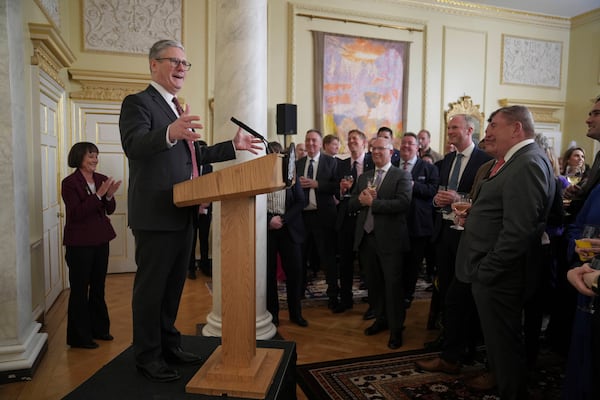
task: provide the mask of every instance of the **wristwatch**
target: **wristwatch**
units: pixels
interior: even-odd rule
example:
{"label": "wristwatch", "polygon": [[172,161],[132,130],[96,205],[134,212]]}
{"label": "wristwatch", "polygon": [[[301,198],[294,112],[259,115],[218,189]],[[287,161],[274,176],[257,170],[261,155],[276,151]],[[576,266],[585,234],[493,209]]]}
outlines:
{"label": "wristwatch", "polygon": [[595,280],[592,284],[591,289],[595,294],[600,295],[599,283],[600,275],[598,275]]}

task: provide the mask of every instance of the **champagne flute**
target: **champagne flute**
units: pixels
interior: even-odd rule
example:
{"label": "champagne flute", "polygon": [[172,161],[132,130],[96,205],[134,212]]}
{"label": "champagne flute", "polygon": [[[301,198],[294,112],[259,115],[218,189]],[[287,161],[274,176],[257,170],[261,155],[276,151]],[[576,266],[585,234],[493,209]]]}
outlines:
{"label": "champagne flute", "polygon": [[[471,207],[471,199],[468,193],[457,193],[457,196],[451,206],[456,216],[459,217],[465,216],[467,212]],[[457,230],[464,230],[464,227],[459,224],[456,219],[454,224],[449,227]]]}
{"label": "champagne flute", "polygon": [[375,178],[373,177],[374,178],[369,178],[367,182],[367,189],[371,190],[372,191],[376,191],[377,187],[376,188]]}
{"label": "champagne flute", "polygon": [[565,170],[565,174],[566,178],[571,185],[576,185],[581,181],[583,173],[581,167],[568,165]]}

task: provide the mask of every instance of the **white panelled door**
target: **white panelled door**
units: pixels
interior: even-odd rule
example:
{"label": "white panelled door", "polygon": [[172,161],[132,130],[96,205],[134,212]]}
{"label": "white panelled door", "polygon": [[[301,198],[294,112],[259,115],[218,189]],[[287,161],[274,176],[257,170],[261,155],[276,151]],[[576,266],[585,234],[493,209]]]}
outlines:
{"label": "white panelled door", "polygon": [[97,103],[73,102],[73,116],[74,138],[95,143],[99,150],[99,163],[96,171],[122,181],[121,185],[115,196],[117,207],[115,212],[109,217],[118,237],[110,242],[110,256],[108,269],[109,273],[136,272],[136,266],[134,256],[135,249],[133,235],[127,225],[127,201],[128,165],[126,157],[122,149],[118,124],[121,105],[113,102]]}
{"label": "white panelled door", "polygon": [[65,90],[44,73],[40,73],[39,97],[40,101],[39,107],[40,129],[40,166],[41,170],[43,231],[45,292],[45,298],[46,310],[49,309],[66,285],[66,276],[63,262],[61,236],[62,238],[62,229],[60,221],[60,184],[58,163],[59,137],[62,137],[61,130],[65,127],[64,106]]}

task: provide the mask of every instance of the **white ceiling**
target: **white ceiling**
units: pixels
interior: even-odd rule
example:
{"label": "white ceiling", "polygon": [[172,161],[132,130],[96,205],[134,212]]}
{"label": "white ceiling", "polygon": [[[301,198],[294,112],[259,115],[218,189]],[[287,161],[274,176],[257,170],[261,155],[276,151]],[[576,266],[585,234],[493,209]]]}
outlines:
{"label": "white ceiling", "polygon": [[550,15],[562,17],[573,17],[587,12],[600,7],[600,0],[467,0],[468,2],[498,7]]}

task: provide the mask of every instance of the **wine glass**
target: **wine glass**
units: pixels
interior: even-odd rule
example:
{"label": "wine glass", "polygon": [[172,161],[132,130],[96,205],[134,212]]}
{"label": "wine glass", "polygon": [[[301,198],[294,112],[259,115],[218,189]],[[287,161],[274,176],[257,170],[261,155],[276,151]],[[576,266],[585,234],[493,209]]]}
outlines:
{"label": "wine glass", "polygon": [[[444,214],[447,214],[451,212],[450,208],[448,207],[441,207],[436,210],[436,212]],[[438,188],[437,192],[447,191],[447,186],[443,185],[439,185]]]}
{"label": "wine glass", "polygon": [[579,166],[574,166],[568,165],[565,170],[565,174],[566,178],[571,185],[576,185],[581,181],[583,173],[582,168]]}
{"label": "wine glass", "polygon": [[377,187],[376,184],[376,180],[373,176],[373,178],[369,178],[367,182],[367,189],[369,189],[371,191],[376,191]]}
{"label": "wine glass", "polygon": [[[461,217],[466,215],[467,211],[471,208],[471,199],[468,193],[457,193],[457,196],[451,206],[452,209],[457,217]],[[464,230],[464,227],[458,224],[456,219],[454,224],[449,227],[457,230]]]}
{"label": "wine glass", "polygon": [[343,196],[344,197],[349,198],[347,197],[351,197],[350,190],[352,186],[354,179],[353,175],[344,175],[342,179],[348,182],[350,185],[346,190]]}

